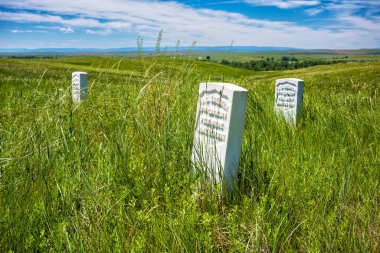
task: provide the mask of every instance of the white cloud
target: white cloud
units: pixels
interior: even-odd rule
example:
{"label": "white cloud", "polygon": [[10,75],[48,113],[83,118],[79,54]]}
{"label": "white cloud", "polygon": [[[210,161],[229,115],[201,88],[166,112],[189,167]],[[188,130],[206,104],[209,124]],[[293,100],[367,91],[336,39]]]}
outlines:
{"label": "white cloud", "polygon": [[30,30],[23,30],[11,29],[13,30],[8,30],[12,33],[32,33],[32,31]]}
{"label": "white cloud", "polygon": [[87,29],[84,31],[88,34],[99,35],[103,36],[107,36],[112,33],[112,30],[111,29],[99,30],[95,30]]}
{"label": "white cloud", "polygon": [[[237,13],[207,9],[194,9],[189,6],[172,1],[167,2],[127,0],[110,0],[106,2],[99,0],[78,0],[69,2],[57,0],[2,0],[0,6],[4,6],[9,9],[28,10],[23,12],[7,11],[0,11],[0,20],[5,20],[24,23],[35,23],[46,27],[69,27],[78,31],[82,29],[89,34],[107,35],[111,33],[137,34],[143,36],[145,46],[153,46],[158,33],[162,28],[164,32],[164,42],[174,46],[177,40],[181,40],[182,45],[190,45],[195,39],[199,45],[229,45],[233,39],[235,45],[247,46],[251,45],[262,46],[278,46],[308,48],[340,48],[379,47],[380,41],[380,33],[373,32],[376,21],[355,20],[353,15],[340,15],[336,20],[342,22],[340,27],[332,29],[326,27],[317,29],[291,22],[256,19]],[[266,1],[260,0],[248,0],[253,4],[263,4],[275,6],[282,8],[293,8],[318,5],[321,1],[271,0]],[[348,25],[355,22],[354,30]],[[339,5],[331,0],[330,4]]]}
{"label": "white cloud", "polygon": [[372,20],[365,18],[357,16],[342,14],[343,15],[337,15],[339,16],[337,18],[341,21],[342,25],[346,25],[344,26],[349,27],[352,29],[361,29],[365,28],[366,30],[379,32],[380,34],[380,21],[379,17],[374,20]]}
{"label": "white cloud", "polygon": [[34,28],[41,29],[53,29],[58,30],[62,27],[58,26],[52,26],[40,25],[36,25],[38,26],[34,26]]}
{"label": "white cloud", "polygon": [[58,29],[60,30],[58,31],[61,31],[63,33],[74,33],[75,31],[70,27],[63,27]]}
{"label": "white cloud", "polygon": [[308,15],[310,16],[314,16],[324,11],[322,10],[324,9],[318,8],[314,8],[310,9],[306,9],[304,12]]}
{"label": "white cloud", "polygon": [[101,25],[100,22],[94,19],[80,18],[65,19],[60,16],[56,15],[45,15],[30,13],[23,12],[19,13],[11,12],[4,12],[0,11],[0,20],[6,20],[18,22],[22,23],[25,22],[48,23],[52,23],[64,25],[80,26],[91,27],[97,27]]}
{"label": "white cloud", "polygon": [[[355,0],[341,1],[334,0],[325,6],[325,9],[333,13],[335,17],[336,21],[333,27],[340,29],[358,30],[362,30],[366,31],[370,33],[376,33],[380,34],[380,16],[375,13],[380,13],[380,1]],[[361,15],[356,14],[361,11],[363,11]],[[378,38],[378,43],[380,40],[380,38]]]}
{"label": "white cloud", "polygon": [[368,1],[364,0],[349,0],[343,1],[331,0],[331,2],[327,2],[323,8],[327,10],[337,14],[337,15],[344,14],[353,14],[358,11],[361,10],[367,10],[365,11],[371,13],[371,16],[376,16],[376,12],[378,16],[379,15],[380,9],[380,1],[372,0]]}
{"label": "white cloud", "polygon": [[252,5],[263,6],[275,6],[279,8],[285,9],[303,7],[307,6],[307,7],[311,6],[315,6],[321,3],[319,2],[321,1],[313,0],[245,0],[244,2]]}

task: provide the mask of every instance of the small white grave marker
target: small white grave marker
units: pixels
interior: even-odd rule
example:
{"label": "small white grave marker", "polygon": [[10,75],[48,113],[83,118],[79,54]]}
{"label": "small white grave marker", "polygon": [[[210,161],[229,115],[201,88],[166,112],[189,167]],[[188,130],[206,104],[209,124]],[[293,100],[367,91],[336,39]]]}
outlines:
{"label": "small white grave marker", "polygon": [[79,102],[84,99],[88,96],[88,74],[85,72],[73,72],[72,75],[72,98],[74,102]]}
{"label": "small white grave marker", "polygon": [[192,160],[196,169],[200,169],[215,183],[219,183],[224,182],[228,192],[232,191],[238,174],[238,170],[246,110],[246,104],[248,92],[247,90],[233,84],[227,83],[200,83],[199,92],[194,139],[192,154]]}
{"label": "small white grave marker", "polygon": [[275,105],[275,112],[277,116],[282,115],[289,124],[297,125],[302,110],[303,100],[304,81],[299,79],[291,78],[286,78],[282,79],[277,79],[276,82]]}

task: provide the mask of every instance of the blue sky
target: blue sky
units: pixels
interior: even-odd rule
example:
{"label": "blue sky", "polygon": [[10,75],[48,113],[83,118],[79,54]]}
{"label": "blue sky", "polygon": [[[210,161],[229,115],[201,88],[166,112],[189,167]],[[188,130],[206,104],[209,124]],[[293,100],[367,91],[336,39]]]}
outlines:
{"label": "blue sky", "polygon": [[380,0],[218,0],[208,1],[194,0],[162,1],[112,0],[76,0],[72,1],[56,0],[0,0],[0,48],[104,48],[135,47],[138,35],[144,39],[143,46],[154,46],[159,30],[164,29],[162,46],[175,46],[178,39],[182,46],[189,46],[193,41],[202,46],[223,46],[232,44],[236,46],[271,46],[313,49],[319,48],[338,49],[380,48]]}

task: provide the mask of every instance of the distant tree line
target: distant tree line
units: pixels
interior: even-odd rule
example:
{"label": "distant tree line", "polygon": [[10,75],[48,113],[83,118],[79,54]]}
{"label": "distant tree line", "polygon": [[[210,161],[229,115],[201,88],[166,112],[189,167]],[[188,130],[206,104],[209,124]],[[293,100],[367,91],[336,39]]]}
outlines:
{"label": "distant tree line", "polygon": [[247,62],[243,62],[229,61],[224,59],[219,63],[226,65],[237,68],[252,70],[257,71],[266,71],[285,70],[289,70],[296,69],[305,68],[318,65],[326,65],[345,62],[341,61],[334,60],[330,61],[322,60],[300,60],[294,57],[282,56],[279,61],[272,58],[268,58],[261,60],[252,60]]}
{"label": "distant tree line", "polygon": [[23,56],[10,56],[7,58],[14,59],[54,59],[58,57],[56,56],[37,56],[29,55],[25,55]]}

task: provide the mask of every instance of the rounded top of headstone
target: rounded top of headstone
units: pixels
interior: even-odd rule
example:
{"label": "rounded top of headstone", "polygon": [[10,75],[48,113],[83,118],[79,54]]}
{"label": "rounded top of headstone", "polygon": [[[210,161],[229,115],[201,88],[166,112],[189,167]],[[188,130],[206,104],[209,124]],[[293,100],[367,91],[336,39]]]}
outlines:
{"label": "rounded top of headstone", "polygon": [[236,91],[242,91],[247,92],[249,91],[241,87],[231,83],[217,82],[208,82],[206,83],[201,83],[202,86],[206,86],[211,88],[214,87],[219,87],[221,89],[225,88],[226,89]]}
{"label": "rounded top of headstone", "polygon": [[87,72],[79,71],[75,71],[77,72],[73,72],[72,75],[80,75],[84,74],[87,75]]}
{"label": "rounded top of headstone", "polygon": [[279,83],[283,82],[287,82],[296,83],[303,82],[305,81],[300,79],[294,78],[283,78],[281,79],[277,79],[276,82]]}

